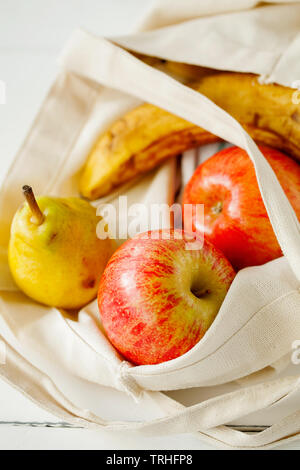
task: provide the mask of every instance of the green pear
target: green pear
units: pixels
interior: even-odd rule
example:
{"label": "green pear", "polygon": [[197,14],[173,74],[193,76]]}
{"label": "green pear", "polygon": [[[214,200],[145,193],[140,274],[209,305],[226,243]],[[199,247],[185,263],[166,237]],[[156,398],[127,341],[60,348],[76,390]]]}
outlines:
{"label": "green pear", "polygon": [[18,287],[31,298],[46,305],[67,309],[76,309],[81,307],[96,298],[99,282],[104,269],[116,246],[114,241],[110,239],[101,240],[97,238],[96,229],[99,219],[96,215],[96,209],[87,202],[79,198],[68,198],[46,197],[35,198],[31,187],[24,185],[23,190],[26,200],[25,204],[17,211],[12,223],[9,247],[9,263],[12,274]]}

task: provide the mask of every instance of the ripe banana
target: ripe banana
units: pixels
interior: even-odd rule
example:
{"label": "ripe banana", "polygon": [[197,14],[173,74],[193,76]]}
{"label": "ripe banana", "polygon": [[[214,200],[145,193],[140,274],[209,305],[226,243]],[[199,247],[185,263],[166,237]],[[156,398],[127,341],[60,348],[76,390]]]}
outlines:
{"label": "ripe banana", "polygon": [[[99,137],[89,156],[81,177],[80,188],[82,195],[91,200],[105,195],[116,187],[153,168],[167,158],[178,154],[190,148],[219,140],[219,138],[197,126],[151,104],[144,104],[127,113],[113,124],[106,132]],[[220,73],[212,75],[207,75],[192,85],[194,89],[205,95],[238,120],[254,139],[257,143],[269,145],[284,151],[300,161],[300,108],[292,101],[293,89],[277,85],[262,85],[258,83],[257,77],[251,74],[231,73]]]}
{"label": "ripe banana", "polygon": [[166,61],[164,65],[163,70],[164,70],[178,80],[184,83],[189,83],[193,81],[197,81],[206,75],[210,75],[220,73],[216,70],[199,66],[177,62],[170,61]]}

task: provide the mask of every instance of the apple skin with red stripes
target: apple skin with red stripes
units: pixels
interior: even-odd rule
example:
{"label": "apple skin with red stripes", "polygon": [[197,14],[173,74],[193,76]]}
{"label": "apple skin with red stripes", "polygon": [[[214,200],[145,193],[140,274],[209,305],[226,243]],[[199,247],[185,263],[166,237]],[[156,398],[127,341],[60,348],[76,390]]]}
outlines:
{"label": "apple skin with red stripes", "polygon": [[[238,147],[232,147],[221,151],[208,159],[198,167],[185,188],[183,199],[183,204],[204,204],[204,219],[199,219],[193,215],[190,220],[185,220],[191,227],[221,250],[236,270],[255,265],[261,265],[282,256],[281,249],[277,241],[260,193],[253,164],[246,152]],[[280,151],[264,146],[259,146],[261,151],[273,169],[299,220],[300,218],[300,165]]]}
{"label": "apple skin with red stripes", "polygon": [[129,361],[137,365],[154,364],[175,359],[188,351],[199,342],[213,322],[228,290],[235,276],[235,271],[222,253],[207,241],[200,239],[192,242],[193,250],[189,244],[190,236],[179,230],[159,230],[138,235],[126,242],[114,253],[105,270],[99,287],[98,302],[101,319],[108,338],[118,351]]}

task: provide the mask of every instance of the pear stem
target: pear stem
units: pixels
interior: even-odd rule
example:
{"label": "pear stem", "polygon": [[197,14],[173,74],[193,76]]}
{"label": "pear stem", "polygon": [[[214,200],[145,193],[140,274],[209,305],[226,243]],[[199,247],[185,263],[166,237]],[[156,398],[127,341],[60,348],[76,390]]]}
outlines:
{"label": "pear stem", "polygon": [[36,225],[40,225],[42,224],[44,220],[44,216],[40,208],[39,207],[34,195],[33,191],[31,187],[27,185],[26,185],[22,188],[24,196],[31,210],[32,214],[32,222],[36,224]]}

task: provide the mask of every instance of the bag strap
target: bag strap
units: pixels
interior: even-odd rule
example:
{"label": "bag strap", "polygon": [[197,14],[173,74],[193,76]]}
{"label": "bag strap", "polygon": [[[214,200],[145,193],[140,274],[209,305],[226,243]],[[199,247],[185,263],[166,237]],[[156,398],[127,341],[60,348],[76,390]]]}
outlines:
{"label": "bag strap", "polygon": [[290,377],[254,386],[210,399],[196,405],[185,407],[175,402],[159,392],[144,392],[158,403],[166,416],[146,422],[111,422],[100,418],[86,409],[81,409],[68,400],[47,375],[38,369],[23,357],[0,336],[0,340],[5,344],[6,352],[5,364],[0,365],[0,377],[10,384],[33,402],[58,418],[73,425],[91,429],[104,428],[117,431],[124,430],[138,431],[147,436],[163,434],[200,432],[199,436],[203,439],[208,439],[216,445],[223,447],[246,448],[255,448],[279,445],[281,441],[289,436],[300,437],[300,410],[264,431],[254,436],[247,435],[223,426],[224,424],[270,406],[300,391],[300,377]]}
{"label": "bag strap", "polygon": [[145,101],[145,97],[150,102],[193,123],[246,150],[254,165],[258,183],[263,200],[273,228],[283,253],[287,258],[298,280],[300,281],[300,226],[294,211],[287,198],[274,172],[252,139],[235,119],[203,95],[183,85],[166,74],[145,64],[121,48],[104,39],[93,36],[79,30],[73,33],[60,58],[60,64],[66,69],[78,75],[135,96]]}

